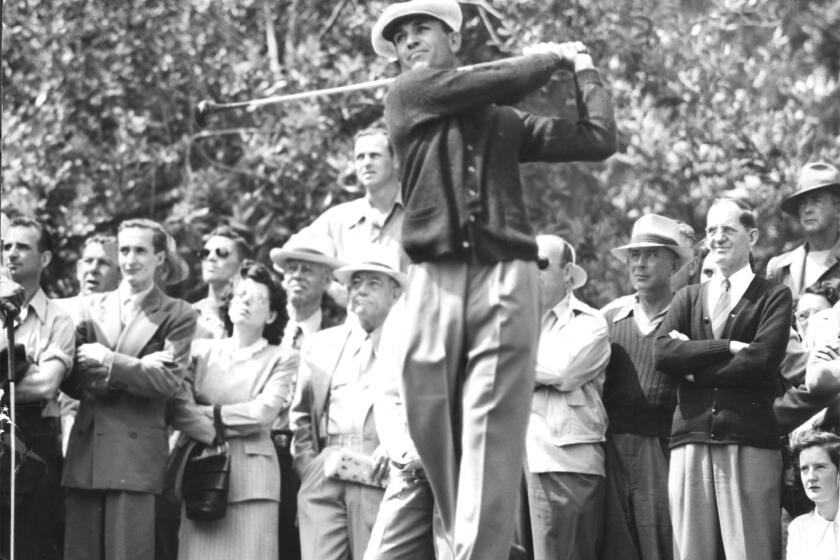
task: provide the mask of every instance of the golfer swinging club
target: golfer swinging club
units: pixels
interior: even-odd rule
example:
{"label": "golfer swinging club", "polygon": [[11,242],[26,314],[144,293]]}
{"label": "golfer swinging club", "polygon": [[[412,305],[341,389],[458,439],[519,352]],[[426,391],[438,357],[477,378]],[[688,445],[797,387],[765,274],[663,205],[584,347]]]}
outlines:
{"label": "golfer swinging club", "polygon": [[[385,119],[400,162],[402,197],[406,210],[402,241],[412,263],[407,294],[407,346],[403,375],[409,429],[431,485],[442,523],[436,539],[438,559],[507,560],[513,536],[515,510],[523,466],[525,433],[534,383],[535,353],[539,336],[537,246],[525,211],[518,162],[600,161],[616,150],[616,130],[610,98],[583,43],[543,43],[532,46],[516,62],[462,72],[456,71],[462,15],[456,0],[412,0],[387,6],[372,30],[373,49],[380,55],[400,62],[402,71],[385,98]],[[575,69],[578,121],[536,116],[501,105],[545,85],[559,68]]]}

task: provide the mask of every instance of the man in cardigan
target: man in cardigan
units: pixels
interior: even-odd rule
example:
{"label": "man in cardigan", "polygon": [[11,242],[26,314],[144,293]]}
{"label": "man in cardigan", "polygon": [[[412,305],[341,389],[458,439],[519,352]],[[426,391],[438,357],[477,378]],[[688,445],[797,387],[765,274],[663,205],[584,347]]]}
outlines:
{"label": "man in cardigan", "polygon": [[754,213],[736,200],[722,199],[714,201],[707,215],[706,237],[717,271],[707,283],[690,286],[677,294],[654,342],[655,367],[678,380],[678,401],[672,425],[669,493],[677,559],[712,560],[724,557],[743,560],[780,558],[781,539],[779,518],[781,459],[777,426],[772,404],[778,389],[778,377],[790,330],[792,298],[788,288],[754,274],[750,265],[750,252],[759,237]]}
{"label": "man in cardigan", "polygon": [[663,216],[648,214],[636,220],[628,243],[612,250],[613,255],[626,264],[635,293],[617,299],[602,310],[607,320],[611,345],[611,358],[606,370],[604,401],[609,420],[606,441],[606,496],[604,545],[601,556],[602,560],[670,560],[674,554],[668,499],[668,453],[667,446],[676,399],[676,381],[655,368],[653,362],[653,341],[673,298],[674,279],[694,259],[691,244],[684,242],[684,224]]}
{"label": "man in cardigan", "polygon": [[[410,320],[406,323],[407,350],[403,372],[409,428],[433,490],[443,529],[438,558],[497,560],[508,557],[513,536],[516,499],[522,464],[512,458],[522,457],[534,376],[535,344],[539,328],[536,242],[526,214],[518,168],[520,161],[600,161],[615,152],[616,136],[611,101],[585,47],[581,43],[544,44],[533,47],[529,56],[466,72],[456,70],[462,14],[455,0],[413,0],[388,6],[371,32],[375,52],[400,63],[402,71],[385,98],[385,120],[400,164],[402,197],[406,211],[402,234],[403,246],[413,264],[406,298]],[[499,106],[542,87],[561,68],[575,71],[577,119],[540,117]],[[566,98],[556,100],[562,110]]]}
{"label": "man in cardigan", "polygon": [[790,287],[795,299],[808,287],[820,281],[829,282],[835,289],[840,289],[840,170],[824,162],[813,162],[804,166],[800,172],[797,191],[785,199],[781,205],[783,212],[798,218],[806,241],[796,248],[771,259],[767,265],[767,276]]}

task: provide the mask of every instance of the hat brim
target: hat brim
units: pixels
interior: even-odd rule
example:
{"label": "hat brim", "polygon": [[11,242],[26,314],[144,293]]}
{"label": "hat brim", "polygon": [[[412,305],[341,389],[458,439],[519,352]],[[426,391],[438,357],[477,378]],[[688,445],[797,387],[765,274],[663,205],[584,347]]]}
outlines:
{"label": "hat brim", "polygon": [[588,279],[586,271],[576,264],[572,264],[571,271],[572,289],[577,289],[585,285]]}
{"label": "hat brim", "polygon": [[275,248],[270,251],[270,258],[276,267],[281,267],[288,260],[292,259],[326,265],[331,269],[334,270],[345,265],[344,262],[320,253],[304,251]]}
{"label": "hat brim", "polygon": [[787,197],[781,204],[781,208],[784,212],[798,218],[798,211],[800,200],[803,196],[811,194],[817,191],[825,189],[830,191],[839,196],[840,196],[840,183],[836,182],[815,185],[799,191]]}
{"label": "hat brim", "polygon": [[407,2],[397,2],[388,6],[377,21],[372,29],[371,38],[373,49],[379,55],[391,61],[397,60],[397,54],[392,39],[396,24],[407,18],[419,16],[428,16],[440,20],[454,31],[459,31],[462,23],[462,13],[457,2],[450,0],[412,0]]}
{"label": "hat brim", "polygon": [[384,274],[395,280],[404,291],[408,284],[408,277],[404,274],[388,267],[371,263],[363,263],[344,266],[334,271],[335,278],[344,285],[349,287],[353,273],[362,271],[369,272],[376,272]]}
{"label": "hat brim", "polygon": [[680,262],[680,267],[694,257],[693,249],[685,247],[649,242],[632,242],[622,246],[612,249],[611,254],[615,257],[624,262],[628,259],[630,249],[659,248],[663,248],[676,254]]}

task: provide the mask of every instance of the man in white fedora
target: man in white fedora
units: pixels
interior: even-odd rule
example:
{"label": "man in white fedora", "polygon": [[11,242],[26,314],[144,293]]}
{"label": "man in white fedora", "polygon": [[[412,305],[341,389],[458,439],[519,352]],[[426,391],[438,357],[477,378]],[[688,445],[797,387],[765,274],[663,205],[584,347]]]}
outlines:
{"label": "man in white fedora", "polygon": [[[396,259],[372,258],[365,262],[357,262],[335,270],[335,277],[347,286],[349,292],[348,311],[355,319],[311,335],[301,349],[301,364],[296,394],[291,412],[291,421],[294,432],[294,466],[302,482],[298,498],[298,516],[303,560],[339,560],[349,558],[363,559],[383,494],[380,484],[387,474],[389,464],[387,452],[379,441],[373,406],[378,395],[374,372],[380,357],[382,326],[391,308],[406,287],[407,277],[399,271]],[[362,482],[349,481],[339,476],[326,476],[325,465],[341,455],[364,454],[371,469],[369,478]]]}
{"label": "man in white fedora", "polygon": [[[316,332],[341,324],[347,315],[343,307],[335,305],[327,291],[333,280],[333,271],[345,263],[336,258],[336,248],[331,238],[304,229],[290,238],[282,248],[274,248],[269,253],[275,269],[283,274],[283,286],[287,293],[287,312],[289,317],[280,346],[299,350],[308,336]],[[293,469],[291,450],[292,433],[289,423],[288,409],[281,413],[272,430],[272,437],[279,460],[281,479],[281,494],[279,524],[279,540],[284,550],[283,559],[296,560],[300,558],[300,544],[297,523],[297,493],[301,482]]]}
{"label": "man in white fedora", "polygon": [[602,401],[602,391],[610,350],[607,324],[602,314],[576,298],[573,291],[586,283],[587,273],[577,265],[574,248],[564,239],[555,235],[538,235],[542,322],[536,364],[536,386],[533,396],[526,444],[528,473],[526,477],[535,560],[597,558],[602,540],[605,472],[603,444],[607,427],[607,416]]}
{"label": "man in white fedora", "polygon": [[785,213],[798,218],[806,241],[794,249],[771,259],[767,265],[767,276],[789,287],[795,299],[808,287],[822,281],[829,282],[835,289],[840,288],[840,170],[826,162],[814,162],[805,165],[800,172],[797,190],[783,201],[781,207]]}
{"label": "man in white fedora", "polygon": [[655,368],[653,362],[653,340],[672,302],[674,278],[694,256],[691,244],[683,242],[681,222],[656,214],[645,214],[635,222],[628,242],[612,250],[613,255],[626,265],[634,293],[615,300],[602,309],[608,324],[612,352],[606,371],[603,398],[609,421],[605,447],[606,463],[606,490],[603,547],[600,558],[604,560],[671,560],[673,551],[668,495],[668,457],[667,446],[676,399],[676,381]]}
{"label": "man in white fedora", "polygon": [[[402,72],[385,97],[385,121],[400,164],[402,199],[406,208],[401,241],[411,261],[406,332],[408,343],[403,373],[409,429],[433,489],[443,528],[439,558],[499,560],[508,558],[513,538],[517,491],[523,465],[514,458],[522,457],[534,378],[535,344],[539,331],[537,247],[525,207],[519,172],[520,161],[601,161],[615,152],[616,136],[611,100],[585,46],[579,42],[539,44],[529,48],[529,55],[466,72],[457,70],[462,14],[456,0],[414,0],[388,5],[372,29],[372,46],[379,55],[399,62]],[[578,119],[539,117],[501,105],[542,87],[560,69],[574,70],[576,88],[571,101],[578,100]],[[559,113],[568,99],[557,99]]]}

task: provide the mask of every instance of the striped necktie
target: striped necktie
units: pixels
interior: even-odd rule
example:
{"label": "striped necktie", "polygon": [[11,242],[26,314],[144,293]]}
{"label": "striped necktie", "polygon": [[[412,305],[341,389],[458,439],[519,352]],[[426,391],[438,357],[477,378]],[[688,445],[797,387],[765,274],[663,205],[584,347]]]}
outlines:
{"label": "striped necktie", "polygon": [[730,311],[730,281],[725,277],[721,283],[721,292],[712,312],[711,318],[712,324],[712,328],[715,338],[720,338],[727,321]]}

